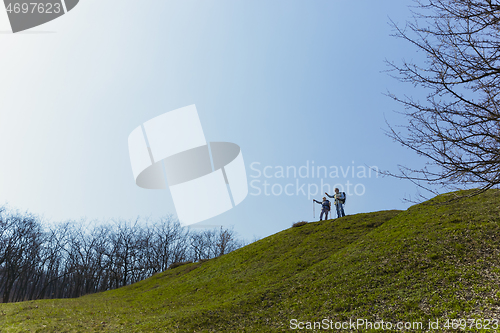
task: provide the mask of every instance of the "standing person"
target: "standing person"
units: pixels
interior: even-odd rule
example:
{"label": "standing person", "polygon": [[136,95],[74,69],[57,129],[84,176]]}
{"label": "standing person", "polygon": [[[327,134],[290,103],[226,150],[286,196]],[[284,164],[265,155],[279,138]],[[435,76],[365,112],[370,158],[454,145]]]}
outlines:
{"label": "standing person", "polygon": [[345,196],[345,192],[339,192],[339,188],[335,188],[335,193],[333,196],[327,195],[329,194],[325,192],[325,193],[328,197],[333,198],[335,199],[334,204],[336,207],[337,214],[337,218],[345,216],[344,207],[346,197]]}
{"label": "standing person", "polygon": [[331,204],[329,200],[326,199],[326,197],[323,197],[323,201],[321,202],[318,201],[314,199],[312,200],[315,202],[322,205],[322,210],[320,216],[320,221],[322,221],[323,214],[325,214],[325,220],[329,219],[328,218],[328,214],[331,208]]}

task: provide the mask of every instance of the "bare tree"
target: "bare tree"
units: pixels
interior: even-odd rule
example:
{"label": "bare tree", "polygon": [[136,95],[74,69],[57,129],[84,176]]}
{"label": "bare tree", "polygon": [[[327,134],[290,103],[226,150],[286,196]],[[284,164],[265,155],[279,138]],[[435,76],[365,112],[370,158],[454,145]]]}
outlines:
{"label": "bare tree", "polygon": [[36,278],[41,280],[37,283],[39,288],[33,288],[30,295],[29,299],[34,299],[37,293],[36,299],[45,298],[50,298],[50,296],[56,296],[63,297],[60,295],[54,295],[58,289],[57,281],[66,276],[69,272],[64,271],[65,254],[64,249],[68,241],[68,237],[70,226],[69,222],[65,222],[49,229],[46,233],[44,245],[41,256],[41,263],[43,270]]}
{"label": "bare tree", "polygon": [[2,233],[2,249],[1,254],[0,265],[2,276],[1,280],[2,300],[5,303],[17,298],[16,291],[24,293],[27,283],[27,277],[31,275],[35,270],[34,266],[38,261],[41,242],[42,231],[38,219],[34,216],[30,214],[23,214],[16,212],[4,217],[5,227]]}
{"label": "bare tree", "polygon": [[108,254],[114,258],[114,262],[113,269],[115,277],[116,287],[124,286],[130,283],[134,282],[134,272],[139,256],[138,240],[141,236],[142,233],[137,220],[132,225],[129,221],[118,220],[114,226],[115,231],[111,233],[112,252]]}
{"label": "bare tree", "polygon": [[400,65],[388,61],[394,76],[403,82],[410,83],[428,93],[424,102],[407,96],[398,96],[388,93],[392,98],[405,106],[405,111],[401,112],[409,121],[401,132],[389,124],[388,135],[398,142],[426,158],[428,162],[424,168],[399,167],[400,173],[386,173],[411,180],[436,194],[435,187],[450,189],[461,187],[477,187],[479,193],[500,183],[500,4],[498,0],[415,0],[416,6],[412,9],[413,20],[402,27],[391,21],[395,31],[394,36],[404,39],[426,55],[426,61],[418,63],[404,61]]}
{"label": "bare tree", "polygon": [[199,231],[190,231],[189,236],[190,244],[193,257],[192,258],[195,262],[204,259],[209,259],[215,257],[215,253],[212,251],[216,248],[214,246],[215,238],[215,234],[214,230],[210,229],[207,229]]}
{"label": "bare tree", "polygon": [[243,242],[237,238],[236,233],[232,228],[226,228],[220,227],[219,229],[215,228],[211,229],[205,229],[198,231],[191,230],[189,236],[193,260],[196,261],[203,259],[208,259],[215,258],[233,251],[243,246]]}
{"label": "bare tree", "polygon": [[223,229],[221,226],[220,229],[217,231],[215,245],[215,256],[217,257],[226,254],[235,250],[243,246],[243,243],[237,239],[235,231],[231,228]]}
{"label": "bare tree", "polygon": [[188,250],[187,237],[188,233],[186,229],[182,227],[179,221],[170,216],[167,216],[162,218],[153,225],[152,230],[153,235],[151,241],[148,259],[152,274],[166,270],[172,263],[186,261],[188,254]]}

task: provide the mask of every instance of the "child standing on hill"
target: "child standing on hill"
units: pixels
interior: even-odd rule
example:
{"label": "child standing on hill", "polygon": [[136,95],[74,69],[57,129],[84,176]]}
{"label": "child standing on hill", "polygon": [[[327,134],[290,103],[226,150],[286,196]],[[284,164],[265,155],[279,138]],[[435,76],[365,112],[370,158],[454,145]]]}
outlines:
{"label": "child standing on hill", "polygon": [[331,204],[329,200],[326,199],[326,197],[323,197],[323,201],[321,202],[318,201],[314,199],[312,200],[315,202],[322,205],[322,210],[320,216],[320,221],[322,221],[323,215],[324,213],[325,215],[325,220],[329,219],[328,218],[328,214],[331,208]]}

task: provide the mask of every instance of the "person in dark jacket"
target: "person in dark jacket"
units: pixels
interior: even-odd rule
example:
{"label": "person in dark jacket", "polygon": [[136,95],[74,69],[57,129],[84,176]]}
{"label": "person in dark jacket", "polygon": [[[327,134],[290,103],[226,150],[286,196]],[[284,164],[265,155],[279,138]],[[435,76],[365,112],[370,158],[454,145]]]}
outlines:
{"label": "person in dark jacket", "polygon": [[324,213],[325,215],[325,220],[329,219],[328,218],[328,214],[331,208],[331,204],[329,200],[326,199],[326,197],[323,197],[323,201],[321,202],[318,201],[314,199],[312,200],[315,202],[322,205],[322,210],[320,216],[320,221],[322,221],[323,215]]}

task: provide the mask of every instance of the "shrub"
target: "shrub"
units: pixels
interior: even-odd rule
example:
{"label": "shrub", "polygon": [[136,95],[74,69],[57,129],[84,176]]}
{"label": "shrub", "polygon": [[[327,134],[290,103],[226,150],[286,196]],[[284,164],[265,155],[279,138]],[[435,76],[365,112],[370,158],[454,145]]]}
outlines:
{"label": "shrub", "polygon": [[187,264],[192,263],[192,261],[186,261],[182,262],[175,262],[171,264],[168,268],[170,269],[174,269],[174,268]]}
{"label": "shrub", "polygon": [[292,225],[292,227],[299,227],[304,225],[308,223],[309,222],[303,221],[299,222],[297,222]]}

